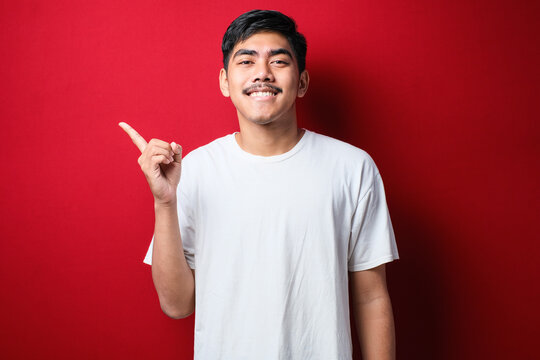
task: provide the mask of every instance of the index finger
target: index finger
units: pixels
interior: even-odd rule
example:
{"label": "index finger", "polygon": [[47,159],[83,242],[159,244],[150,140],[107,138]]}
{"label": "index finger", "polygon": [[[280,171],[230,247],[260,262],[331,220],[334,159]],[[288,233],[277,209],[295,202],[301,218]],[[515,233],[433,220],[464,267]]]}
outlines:
{"label": "index finger", "polygon": [[146,147],[147,143],[145,139],[134,129],[131,126],[124,122],[120,122],[118,125],[129,135],[133,142],[139,149],[142,153]]}

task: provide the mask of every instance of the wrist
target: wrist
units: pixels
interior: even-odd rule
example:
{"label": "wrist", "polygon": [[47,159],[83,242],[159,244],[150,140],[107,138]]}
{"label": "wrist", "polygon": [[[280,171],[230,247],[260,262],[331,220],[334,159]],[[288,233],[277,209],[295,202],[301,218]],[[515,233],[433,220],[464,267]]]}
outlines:
{"label": "wrist", "polygon": [[167,201],[154,199],[154,206],[155,210],[176,210],[177,208],[177,202],[175,197],[174,199],[168,200]]}

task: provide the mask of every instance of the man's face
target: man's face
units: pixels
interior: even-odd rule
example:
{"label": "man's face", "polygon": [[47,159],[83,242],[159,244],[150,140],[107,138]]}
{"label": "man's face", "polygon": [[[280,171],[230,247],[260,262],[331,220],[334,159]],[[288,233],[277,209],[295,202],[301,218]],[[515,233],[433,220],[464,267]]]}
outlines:
{"label": "man's face", "polygon": [[272,32],[256,33],[244,41],[237,44],[231,52],[227,72],[223,68],[220,73],[220,87],[224,96],[230,97],[237,110],[238,116],[241,122],[246,120],[258,124],[266,124],[278,121],[291,121],[295,119],[295,103],[296,97],[303,97],[306,91],[309,79],[306,71],[299,75],[297,62],[289,43],[285,37],[278,33]]}

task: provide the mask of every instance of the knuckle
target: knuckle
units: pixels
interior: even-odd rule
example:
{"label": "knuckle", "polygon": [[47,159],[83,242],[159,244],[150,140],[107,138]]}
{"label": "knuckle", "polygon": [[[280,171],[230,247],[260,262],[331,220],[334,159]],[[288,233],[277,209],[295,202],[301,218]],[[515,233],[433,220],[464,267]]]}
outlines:
{"label": "knuckle", "polygon": [[167,164],[171,163],[170,162],[170,161],[166,156],[162,155],[161,158],[161,162]]}

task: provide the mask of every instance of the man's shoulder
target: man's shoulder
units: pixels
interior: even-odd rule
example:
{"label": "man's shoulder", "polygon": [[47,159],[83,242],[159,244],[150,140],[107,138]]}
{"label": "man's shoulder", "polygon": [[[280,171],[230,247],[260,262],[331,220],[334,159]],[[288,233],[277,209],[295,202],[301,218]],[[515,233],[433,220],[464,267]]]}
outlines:
{"label": "man's shoulder", "polygon": [[372,158],[365,150],[346,142],[329,136],[310,131],[309,130],[313,144],[313,148],[336,161],[354,162],[354,163],[358,164],[358,162],[367,163],[374,163]]}
{"label": "man's shoulder", "polygon": [[365,193],[376,180],[379,175],[379,170],[372,157],[365,150],[341,140],[336,139],[329,136],[313,133],[312,135],[316,156],[321,159],[318,163],[323,168],[331,171],[333,177],[336,181],[343,180],[353,188],[360,189],[360,193]]}
{"label": "man's shoulder", "polygon": [[231,145],[231,141],[233,134],[227,134],[212,141],[193,150],[183,157],[183,161],[188,163],[191,162],[197,162],[203,160],[209,156],[211,156],[216,153],[221,153],[227,150]]}

